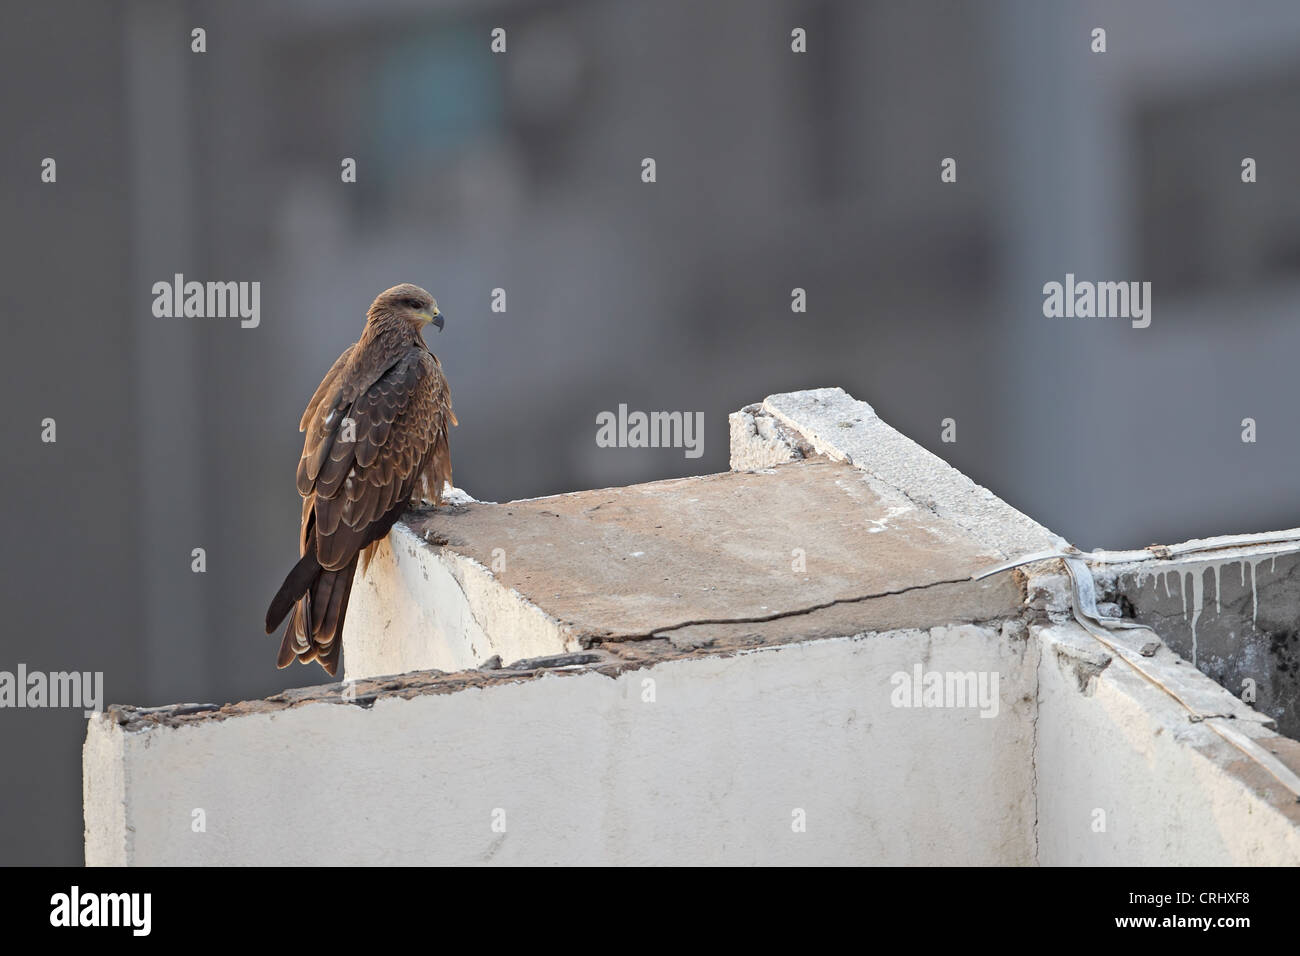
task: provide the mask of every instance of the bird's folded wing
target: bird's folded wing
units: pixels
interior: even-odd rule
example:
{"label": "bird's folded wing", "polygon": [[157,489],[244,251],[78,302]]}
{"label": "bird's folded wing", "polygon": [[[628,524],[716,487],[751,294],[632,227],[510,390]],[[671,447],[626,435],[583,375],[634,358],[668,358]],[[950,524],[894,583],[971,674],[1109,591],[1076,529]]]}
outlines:
{"label": "bird's folded wing", "polygon": [[[440,448],[450,474],[445,435],[449,411],[447,386],[434,357],[422,349],[412,349],[345,409],[340,401],[327,411],[323,403],[317,409],[316,426],[309,433],[299,471],[299,491],[314,496],[315,530],[318,561],[326,570],[344,567],[369,543],[389,529],[375,526],[389,518],[393,508],[407,502]],[[345,440],[346,421],[351,421],[352,442]]]}
{"label": "bird's folded wing", "polygon": [[312,421],[319,406],[328,398],[327,405],[332,407],[341,393],[340,380],[344,369],[351,355],[356,347],[355,342],[343,352],[327,372],[308,404],[300,420],[299,432],[305,431]]}

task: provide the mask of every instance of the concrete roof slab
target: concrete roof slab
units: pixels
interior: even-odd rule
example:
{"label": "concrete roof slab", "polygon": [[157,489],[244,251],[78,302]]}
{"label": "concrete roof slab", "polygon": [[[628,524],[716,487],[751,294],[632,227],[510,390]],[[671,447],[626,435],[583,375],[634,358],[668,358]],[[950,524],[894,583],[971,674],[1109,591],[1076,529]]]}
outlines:
{"label": "concrete roof slab", "polygon": [[956,524],[919,507],[892,488],[845,463],[811,459],[758,472],[728,473],[583,492],[505,504],[478,503],[406,516],[415,535],[490,567],[503,565],[495,577],[584,639],[627,639],[702,622],[761,622],[918,589],[948,585],[909,609],[926,606],[932,621],[908,620],[909,626],[1018,614],[1021,597],[1006,575],[987,589],[968,581],[972,572],[997,560],[999,554]]}

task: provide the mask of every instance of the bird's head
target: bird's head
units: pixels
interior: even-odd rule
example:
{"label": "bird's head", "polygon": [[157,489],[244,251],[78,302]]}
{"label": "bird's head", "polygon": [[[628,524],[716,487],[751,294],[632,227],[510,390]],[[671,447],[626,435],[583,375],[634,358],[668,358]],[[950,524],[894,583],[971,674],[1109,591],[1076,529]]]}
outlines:
{"label": "bird's head", "polygon": [[370,308],[369,314],[372,318],[393,317],[409,323],[415,331],[420,332],[427,324],[433,324],[441,331],[444,326],[444,318],[435,300],[427,291],[413,284],[404,283],[386,290],[375,299]]}

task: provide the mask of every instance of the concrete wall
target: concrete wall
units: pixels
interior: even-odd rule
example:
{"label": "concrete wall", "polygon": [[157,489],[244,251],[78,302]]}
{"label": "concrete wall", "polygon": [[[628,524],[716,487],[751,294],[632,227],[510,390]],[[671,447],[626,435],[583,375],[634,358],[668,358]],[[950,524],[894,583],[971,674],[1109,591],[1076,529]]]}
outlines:
{"label": "concrete wall", "polygon": [[[731,418],[736,473],[444,513],[438,522],[409,515],[362,580],[344,641],[348,681],[223,707],[113,708],[90,723],[84,754],[87,864],[379,863],[1300,864],[1300,744],[1275,732],[1273,719],[1236,699],[1149,630],[1111,631],[1103,641],[1077,624],[1059,564],[1043,562],[973,582],[966,577],[1003,558],[1066,544],[895,431],[838,388],[771,397]],[[932,675],[997,679],[996,714],[948,697],[909,701],[900,693]],[[808,543],[816,575],[770,565],[771,553],[786,561],[791,542]],[[499,573],[485,564],[497,542],[511,542],[513,570]],[[548,549],[573,537],[574,552],[556,568]],[[440,528],[463,541],[423,540]]]}
{"label": "concrete wall", "polygon": [[345,623],[344,679],[351,680],[432,669],[451,672],[479,667],[495,655],[505,662],[564,653],[568,643],[557,622],[511,589],[501,587],[486,566],[458,552],[427,546],[407,524],[397,523],[365,572],[358,574]]}
{"label": "concrete wall", "polygon": [[[595,672],[545,674],[441,691],[436,682],[406,697],[391,692],[351,705],[332,696],[251,711],[168,716],[113,712],[92,723],[87,742],[87,864],[560,864],[804,864],[1025,864],[1033,859],[1032,686],[1037,662],[1021,631],[967,626],[887,633],[766,648],[730,656],[671,661],[610,676]],[[997,717],[985,718],[976,709],[894,707],[892,676],[923,662],[927,670],[1000,672]],[[192,832],[200,808],[207,832]]]}
{"label": "concrete wall", "polygon": [[[1300,865],[1300,808],[1294,795],[1163,690],[1103,649],[1076,624],[1064,624],[1034,630],[1040,642],[1034,756],[1037,791],[1037,860],[1040,865]],[[1167,685],[1196,687],[1206,711],[1231,714],[1233,726],[1295,766],[1300,765],[1300,745],[1269,730],[1266,721],[1166,650],[1161,659],[1145,662]]]}

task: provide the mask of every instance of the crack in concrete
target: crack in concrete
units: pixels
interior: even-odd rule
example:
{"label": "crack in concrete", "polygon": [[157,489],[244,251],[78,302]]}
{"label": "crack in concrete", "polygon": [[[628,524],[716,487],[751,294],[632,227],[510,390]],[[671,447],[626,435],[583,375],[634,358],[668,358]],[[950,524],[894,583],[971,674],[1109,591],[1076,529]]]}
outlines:
{"label": "crack in concrete", "polygon": [[[660,638],[667,633],[694,626],[764,623],[807,615],[836,606],[858,603],[946,585],[967,584],[972,583],[969,577],[946,579],[853,597],[835,599],[806,607],[757,616],[690,620],[654,629],[650,631],[626,635],[582,635],[577,639],[582,647],[589,647],[602,643],[622,643]],[[980,623],[974,621],[965,623]]]}

